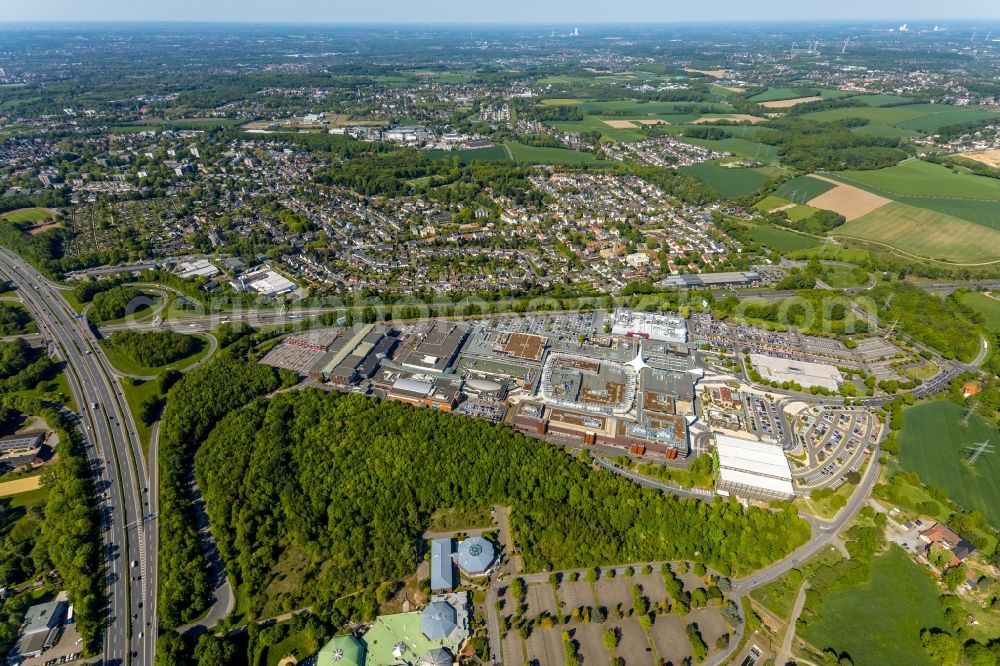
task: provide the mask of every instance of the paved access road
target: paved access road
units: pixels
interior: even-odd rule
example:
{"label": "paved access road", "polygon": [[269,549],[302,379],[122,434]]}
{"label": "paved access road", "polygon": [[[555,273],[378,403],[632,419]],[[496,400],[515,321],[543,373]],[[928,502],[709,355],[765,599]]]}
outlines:
{"label": "paved access road", "polygon": [[88,324],[77,317],[54,285],[21,258],[5,249],[0,249],[0,272],[14,285],[24,305],[32,315],[50,349],[65,361],[70,388],[81,412],[80,426],[93,469],[102,524],[107,592],[106,632],[102,657],[107,664],[153,664],[155,645],[156,560],[157,540],[155,522],[143,526],[143,517],[156,512],[155,479],[149,478],[139,438],[123,392],[113,375],[111,367]]}

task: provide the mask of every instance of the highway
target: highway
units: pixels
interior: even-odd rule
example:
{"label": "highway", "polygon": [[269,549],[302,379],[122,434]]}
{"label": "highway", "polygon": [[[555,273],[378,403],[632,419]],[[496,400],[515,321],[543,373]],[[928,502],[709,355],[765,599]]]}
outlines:
{"label": "highway", "polygon": [[155,522],[143,528],[143,517],[156,512],[155,478],[150,480],[133,419],[120,386],[112,374],[111,367],[87,323],[79,319],[52,283],[19,257],[5,249],[0,249],[0,273],[14,285],[22,302],[32,315],[51,351],[66,362],[69,386],[80,411],[80,427],[93,470],[104,546],[107,602],[106,631],[102,655],[105,664],[153,664],[155,645],[156,562],[157,538]]}

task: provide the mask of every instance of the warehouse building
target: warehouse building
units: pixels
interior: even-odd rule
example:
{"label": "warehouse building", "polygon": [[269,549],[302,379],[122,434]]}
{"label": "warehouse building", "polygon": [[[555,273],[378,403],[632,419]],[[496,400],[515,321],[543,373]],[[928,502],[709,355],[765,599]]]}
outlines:
{"label": "warehouse building", "polygon": [[701,289],[714,287],[737,286],[750,286],[759,284],[763,278],[761,274],[756,271],[739,271],[735,272],[707,273],[675,275],[669,277],[661,283],[663,287],[685,289]]}
{"label": "warehouse building", "polygon": [[16,654],[22,658],[38,657],[57,642],[62,628],[63,619],[66,612],[65,593],[60,593],[55,600],[29,607],[25,613],[24,623],[22,626],[21,635],[16,647]]}
{"label": "warehouse building", "polygon": [[736,495],[745,499],[771,500],[776,499],[793,499],[794,491],[790,467],[781,446],[715,433],[719,470],[716,486],[720,495]]}
{"label": "warehouse building", "polygon": [[236,282],[231,285],[236,289],[242,291],[252,291],[261,296],[275,296],[289,293],[298,289],[297,285],[269,267],[265,267],[261,269],[254,269],[239,276]]}
{"label": "warehouse building", "polygon": [[394,360],[405,368],[419,372],[446,373],[457,359],[459,352],[469,333],[469,326],[446,321],[435,321],[423,334],[419,335],[414,344],[408,340],[403,349]]}

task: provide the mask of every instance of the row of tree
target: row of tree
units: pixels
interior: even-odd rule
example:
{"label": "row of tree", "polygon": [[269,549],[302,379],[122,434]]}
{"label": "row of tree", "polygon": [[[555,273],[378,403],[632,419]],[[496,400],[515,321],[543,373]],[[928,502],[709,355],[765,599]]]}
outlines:
{"label": "row of tree", "polygon": [[208,362],[186,374],[170,389],[160,428],[159,457],[160,484],[158,613],[161,626],[170,630],[199,616],[207,606],[211,589],[207,564],[193,519],[190,489],[190,460],[198,446],[222,417],[258,396],[271,392],[280,386],[278,373],[270,367],[246,363],[225,350]]}

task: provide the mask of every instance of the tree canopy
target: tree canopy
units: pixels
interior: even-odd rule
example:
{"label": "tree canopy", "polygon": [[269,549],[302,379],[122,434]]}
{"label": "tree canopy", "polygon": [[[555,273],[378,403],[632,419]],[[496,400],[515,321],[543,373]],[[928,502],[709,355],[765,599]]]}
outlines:
{"label": "tree canopy", "polygon": [[421,537],[433,512],[444,507],[468,509],[502,503],[512,505],[512,529],[530,570],[551,570],[635,561],[698,559],[725,573],[751,571],[783,556],[808,539],[809,528],[788,505],[774,512],[759,508],[744,510],[734,501],[702,502],[669,498],[597,469],[555,447],[524,436],[508,427],[355,395],[343,396],[308,390],[257,401],[223,419],[196,455],[196,472],[219,548],[233,575],[250,590],[252,607],[263,602],[269,585],[290,562],[304,563],[302,570],[284,577],[282,585],[296,602],[333,602],[338,596],[410,574],[421,556]]}

